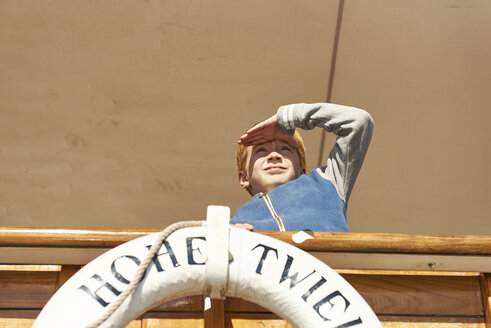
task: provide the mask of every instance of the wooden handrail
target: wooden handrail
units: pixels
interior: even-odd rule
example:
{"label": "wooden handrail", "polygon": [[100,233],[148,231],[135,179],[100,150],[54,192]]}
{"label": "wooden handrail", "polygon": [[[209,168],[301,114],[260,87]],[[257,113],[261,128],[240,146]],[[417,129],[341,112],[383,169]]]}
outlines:
{"label": "wooden handrail", "polygon": [[382,233],[345,233],[313,232],[314,239],[310,239],[299,245],[292,242],[291,236],[296,232],[267,232],[265,234],[292,244],[304,250],[309,251],[347,252],[364,253],[394,253],[417,254],[487,255],[491,255],[491,236],[457,235],[404,234]]}
{"label": "wooden handrail", "polygon": [[156,229],[114,229],[92,228],[44,228],[22,227],[0,227],[0,246],[5,247],[63,247],[86,248],[110,248],[115,247],[125,242],[156,232],[161,231]]}
{"label": "wooden handrail", "polygon": [[[363,253],[390,253],[413,254],[491,255],[491,236],[453,235],[394,234],[384,233],[346,233],[312,232],[313,239],[309,239],[299,244],[292,241],[292,236],[296,232],[260,232],[260,233],[294,245],[306,251],[344,252]],[[88,229],[78,228],[40,228],[18,227],[0,227],[0,247],[58,247],[81,248],[111,248],[136,238],[161,230],[155,229],[112,229],[92,228]]]}

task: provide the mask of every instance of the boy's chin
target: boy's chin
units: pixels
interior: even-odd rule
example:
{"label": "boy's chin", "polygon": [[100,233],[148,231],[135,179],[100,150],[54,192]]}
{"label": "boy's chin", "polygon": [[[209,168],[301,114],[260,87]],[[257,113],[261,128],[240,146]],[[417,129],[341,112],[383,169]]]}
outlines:
{"label": "boy's chin", "polygon": [[[276,174],[274,175],[270,175],[266,177],[265,177],[259,184],[257,180],[254,184],[257,188],[251,188],[254,190],[260,190],[257,192],[269,192],[276,188],[277,187],[295,179],[297,178],[289,175],[281,174]],[[257,193],[256,191],[254,194]]]}
{"label": "boy's chin", "polygon": [[289,179],[283,178],[285,179],[278,179],[274,181],[270,181],[268,185],[268,187],[269,191],[270,191],[292,180],[293,179]]}

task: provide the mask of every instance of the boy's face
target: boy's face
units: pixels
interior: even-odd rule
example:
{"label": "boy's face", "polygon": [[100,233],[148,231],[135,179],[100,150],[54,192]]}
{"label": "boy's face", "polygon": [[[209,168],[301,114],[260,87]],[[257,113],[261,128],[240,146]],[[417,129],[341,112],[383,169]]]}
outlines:
{"label": "boy's face", "polygon": [[301,168],[297,151],[290,146],[285,140],[277,139],[265,143],[247,147],[247,159],[246,172],[239,172],[239,182],[242,187],[250,190],[253,195],[259,192],[269,192],[278,186],[297,178],[304,172]]}

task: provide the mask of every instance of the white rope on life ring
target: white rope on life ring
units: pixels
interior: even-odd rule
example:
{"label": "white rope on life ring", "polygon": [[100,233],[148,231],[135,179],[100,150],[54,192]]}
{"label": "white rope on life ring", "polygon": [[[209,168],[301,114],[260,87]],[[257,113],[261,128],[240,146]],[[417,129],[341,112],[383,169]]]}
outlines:
{"label": "white rope on life ring", "polygon": [[[180,297],[204,294],[213,298],[236,297],[258,304],[277,314],[295,327],[305,328],[320,327],[341,328],[356,327],[375,328],[381,326],[376,316],[356,290],[328,266],[311,255],[293,246],[266,236],[229,226],[229,210],[222,207],[208,207],[208,227],[182,228],[168,236],[151,260],[148,268],[134,290],[99,327],[124,327],[133,319],[161,303]],[[123,244],[103,254],[85,266],[64,284],[48,302],[34,323],[33,328],[78,327],[87,327],[103,316],[111,305],[128,286],[132,277],[159,235],[153,234]]]}

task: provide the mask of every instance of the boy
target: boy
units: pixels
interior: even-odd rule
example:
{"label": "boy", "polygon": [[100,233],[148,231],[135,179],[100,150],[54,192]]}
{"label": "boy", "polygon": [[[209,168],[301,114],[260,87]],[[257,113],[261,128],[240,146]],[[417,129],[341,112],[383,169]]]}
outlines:
{"label": "boy", "polygon": [[[248,230],[263,230],[296,231],[302,230],[348,232],[346,213],[348,199],[368,148],[373,128],[373,121],[369,114],[362,109],[327,103],[316,104],[296,104],[279,107],[277,114],[249,129],[239,140],[236,154],[239,182],[252,196],[251,200],[237,210],[230,222]],[[296,127],[307,130],[320,127],[337,135],[337,140],[328,157],[326,166],[320,167],[305,175],[305,151],[301,137],[295,131]]]}

